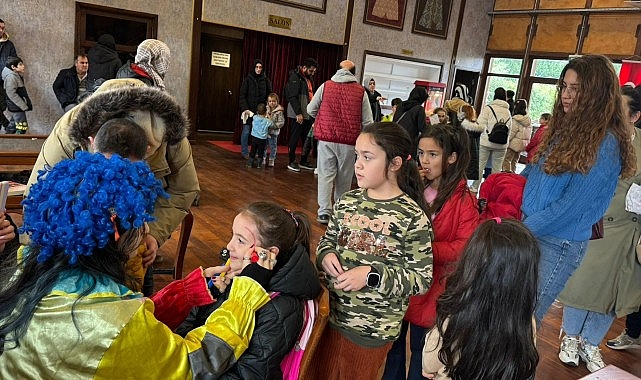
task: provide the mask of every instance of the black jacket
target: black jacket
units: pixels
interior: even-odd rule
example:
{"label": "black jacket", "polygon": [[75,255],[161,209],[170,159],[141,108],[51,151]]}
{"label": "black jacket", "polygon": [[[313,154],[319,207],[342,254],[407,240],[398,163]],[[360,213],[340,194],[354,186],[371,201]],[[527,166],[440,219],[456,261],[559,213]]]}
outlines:
{"label": "black jacket", "polygon": [[[308,89],[306,79],[309,79],[312,83],[312,90],[315,90],[313,79],[313,77],[305,78],[300,71],[300,67],[290,71],[288,82],[286,83],[284,92],[288,103],[288,117],[294,117],[301,114],[308,120],[309,116],[306,109],[309,102]],[[290,112],[289,106],[293,111],[293,116]]]}
{"label": "black jacket", "polygon": [[251,72],[244,80],[241,86],[239,103],[240,111],[249,110],[255,113],[258,104],[262,103],[266,105],[268,96],[272,91],[272,85],[270,80],[263,74],[257,77]]}
{"label": "black jacket", "polygon": [[143,76],[139,74],[132,69],[132,63],[129,61],[121,67],[118,71],[116,75],[116,79],[128,78],[132,78],[140,80],[148,86],[154,87],[154,82],[152,78],[148,76]]}
{"label": "black jacket", "polygon": [[[255,329],[248,348],[237,361],[234,366],[221,376],[220,379],[277,379],[281,380],[283,376],[280,365],[285,355],[292,349],[298,338],[302,329],[304,308],[303,301],[315,298],[320,292],[321,288],[316,270],[305,249],[300,245],[295,248],[291,258],[270,280],[268,292],[281,292],[256,313]],[[227,299],[228,293],[224,293],[214,304],[194,309],[187,318],[185,322],[176,329],[176,333],[183,336],[194,328],[201,326],[209,315]]]}
{"label": "black jacket", "polygon": [[123,65],[115,49],[115,42],[113,37],[109,35],[103,35],[98,38],[96,45],[89,50],[87,54],[89,63],[88,77],[94,81],[101,78],[105,80],[114,79],[118,70]]}
{"label": "black jacket", "polygon": [[53,90],[63,109],[70,104],[77,103],[79,80],[77,75],[75,65],[70,68],[60,70],[53,84]]}

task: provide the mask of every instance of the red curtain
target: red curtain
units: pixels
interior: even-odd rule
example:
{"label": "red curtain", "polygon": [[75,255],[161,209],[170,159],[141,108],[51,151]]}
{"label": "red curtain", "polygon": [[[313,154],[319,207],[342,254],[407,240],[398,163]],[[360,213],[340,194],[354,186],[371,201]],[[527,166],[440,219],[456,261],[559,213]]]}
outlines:
{"label": "red curtain", "polygon": [[[281,104],[286,110],[287,106],[286,101],[283,97],[283,89],[289,77],[289,72],[297,67],[306,58],[315,58],[319,63],[314,79],[315,89],[335,73],[342,56],[342,46],[312,41],[255,31],[244,30],[242,67],[243,79],[253,70],[254,59],[261,59],[264,64],[264,72],[271,80],[274,92],[279,95]],[[239,144],[242,127],[238,116],[236,123],[233,140],[235,144]],[[279,136],[279,144],[286,144],[289,134],[289,123],[288,121]]]}

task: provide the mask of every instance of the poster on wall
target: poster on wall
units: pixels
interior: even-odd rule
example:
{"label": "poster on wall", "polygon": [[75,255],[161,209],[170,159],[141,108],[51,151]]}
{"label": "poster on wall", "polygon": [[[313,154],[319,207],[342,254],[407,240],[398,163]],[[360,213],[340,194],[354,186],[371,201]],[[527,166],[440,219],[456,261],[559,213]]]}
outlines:
{"label": "poster on wall", "polygon": [[440,38],[446,39],[448,30],[450,15],[452,4],[452,0],[417,0],[416,5],[412,29],[412,33],[428,35]]}
{"label": "poster on wall", "polygon": [[366,2],[364,18],[364,23],[395,29],[402,30],[404,22],[407,0],[367,0]]}
{"label": "poster on wall", "polygon": [[322,13],[326,13],[326,8],[327,0],[263,0],[263,1],[294,7],[306,10],[311,11]]}

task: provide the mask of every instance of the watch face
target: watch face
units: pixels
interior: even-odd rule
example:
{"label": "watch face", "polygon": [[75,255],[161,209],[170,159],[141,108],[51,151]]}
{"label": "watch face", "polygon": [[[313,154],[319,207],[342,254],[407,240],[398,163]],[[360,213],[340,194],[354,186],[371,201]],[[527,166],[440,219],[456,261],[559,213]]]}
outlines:
{"label": "watch face", "polygon": [[375,272],[370,272],[367,277],[367,285],[370,287],[378,287],[380,283],[380,274]]}

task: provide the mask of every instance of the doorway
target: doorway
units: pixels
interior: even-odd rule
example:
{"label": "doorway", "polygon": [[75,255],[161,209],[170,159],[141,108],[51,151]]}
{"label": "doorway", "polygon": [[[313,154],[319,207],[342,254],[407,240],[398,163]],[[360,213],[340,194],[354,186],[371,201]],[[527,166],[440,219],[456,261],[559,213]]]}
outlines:
{"label": "doorway", "polygon": [[224,133],[233,134],[239,112],[239,94],[241,75],[243,40],[239,39],[208,34],[201,34],[200,64],[200,77],[197,120],[198,131]]}
{"label": "doorway", "polygon": [[470,104],[474,105],[475,103],[480,72],[476,71],[472,71],[455,68],[453,87],[451,90],[453,95],[454,86],[459,83],[463,84],[467,87],[469,95],[472,98]]}

